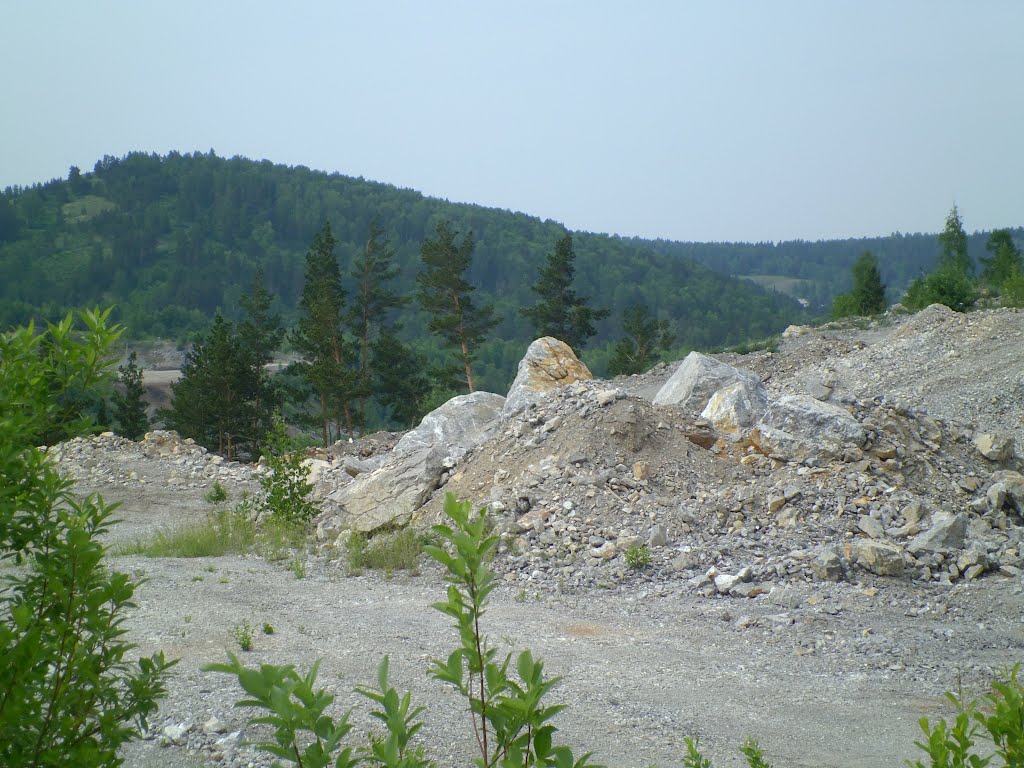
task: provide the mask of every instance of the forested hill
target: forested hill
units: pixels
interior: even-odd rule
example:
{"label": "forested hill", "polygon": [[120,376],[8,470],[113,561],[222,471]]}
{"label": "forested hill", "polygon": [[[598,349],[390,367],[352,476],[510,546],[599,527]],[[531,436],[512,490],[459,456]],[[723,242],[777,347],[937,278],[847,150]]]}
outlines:
{"label": "forested hill", "polygon": [[[494,333],[500,341],[483,352],[483,363],[510,375],[532,333],[519,309],[537,300],[531,289],[542,263],[564,230],[558,223],[511,212],[429,198],[417,192],[354,178],[238,158],[226,159],[211,154],[137,154],[100,160],[89,174],[72,170],[67,179],[2,192],[0,200],[0,321],[6,328],[32,317],[54,318],[72,306],[117,304],[120,319],[133,335],[182,338],[207,327],[215,310],[237,318],[239,296],[250,287],[255,267],[263,267],[267,286],[280,297],[287,321],[302,290],[304,257],[313,236],[328,220],[339,242],[338,254],[343,271],[365,242],[370,223],[375,217],[391,242],[402,270],[398,288],[411,295],[420,266],[420,244],[446,218],[460,231],[472,230],[475,244],[471,274],[482,300],[492,300],[503,320]],[[574,234],[577,273],[576,290],[595,306],[612,310],[590,345],[600,367],[601,351],[621,334],[621,312],[634,303],[646,304],[658,317],[671,319],[680,348],[703,348],[771,335],[801,317],[794,301],[706,268],[689,259],[656,253],[646,243],[582,233]],[[403,319],[404,333],[411,338],[426,337],[424,317],[410,308]]]}
{"label": "forested hill", "polygon": [[[866,250],[877,256],[883,281],[888,287],[889,301],[897,302],[912,280],[934,269],[940,248],[937,234],[909,234],[895,233],[890,236],[809,242],[800,240],[779,242],[739,243],[699,243],[659,240],[629,239],[632,243],[674,258],[689,258],[721,273],[749,277],[762,285],[773,287],[808,300],[813,309],[827,310],[835,296],[851,289],[851,267]],[[985,247],[990,232],[976,232],[968,237],[968,250],[976,266],[981,256],[988,256]],[[1015,241],[1024,240],[1024,228],[1009,229]],[[940,229],[946,212],[936,211],[936,228]]]}

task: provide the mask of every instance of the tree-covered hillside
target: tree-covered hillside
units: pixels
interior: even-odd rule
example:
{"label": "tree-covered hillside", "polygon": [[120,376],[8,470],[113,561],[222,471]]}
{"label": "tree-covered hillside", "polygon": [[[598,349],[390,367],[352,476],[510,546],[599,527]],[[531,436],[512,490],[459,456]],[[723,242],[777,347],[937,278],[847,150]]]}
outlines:
{"label": "tree-covered hillside", "polygon": [[[222,159],[212,154],[131,154],[123,158],[104,157],[89,174],[72,167],[68,178],[26,188],[9,188],[0,195],[0,323],[10,328],[32,317],[54,319],[73,306],[117,304],[117,317],[134,335],[184,338],[207,327],[218,309],[230,320],[240,317],[239,300],[260,266],[268,288],[279,297],[286,322],[291,322],[302,289],[304,256],[315,233],[328,221],[338,242],[337,251],[343,275],[365,243],[371,222],[376,220],[393,247],[401,273],[396,287],[411,296],[421,267],[420,246],[443,219],[460,232],[472,231],[475,246],[469,277],[502,320],[481,355],[483,382],[497,389],[508,382],[532,332],[520,309],[538,300],[532,289],[545,258],[565,231],[558,223],[510,212],[428,198],[414,191],[349,177],[237,158]],[[639,303],[672,324],[681,348],[710,347],[770,335],[801,316],[796,302],[676,256],[656,253],[648,243],[576,232],[576,291],[596,307],[612,310],[598,325],[587,359],[600,371],[621,331],[622,312]],[[410,307],[402,315],[403,337],[427,340],[426,317]]]}

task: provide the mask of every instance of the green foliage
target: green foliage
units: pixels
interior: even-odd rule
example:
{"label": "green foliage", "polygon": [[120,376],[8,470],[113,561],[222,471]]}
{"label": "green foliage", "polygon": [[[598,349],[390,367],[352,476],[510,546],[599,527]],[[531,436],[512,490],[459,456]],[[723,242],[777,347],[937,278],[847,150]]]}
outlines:
{"label": "green foliage", "polygon": [[947,264],[939,267],[931,273],[914,281],[908,289],[902,303],[913,311],[918,311],[932,304],[942,304],[955,311],[962,312],[969,308],[977,298],[977,290],[971,278],[954,264]]}
{"label": "green foliage", "polygon": [[215,480],[213,486],[209,492],[204,495],[204,499],[207,503],[214,504],[222,503],[228,499],[228,493],[219,480]]}
{"label": "green foliage", "polygon": [[[376,399],[389,413],[390,419],[404,429],[413,428],[431,408],[430,396],[432,386],[430,378],[426,372],[427,365],[425,357],[410,346],[403,343],[394,331],[388,328],[382,328],[371,349],[372,388]],[[451,392],[448,399],[456,393]]]}
{"label": "green foliage", "polygon": [[353,531],[346,543],[346,550],[349,572],[360,573],[364,569],[380,570],[389,573],[399,570],[417,572],[420,553],[422,548],[414,530],[409,526],[395,532],[379,534],[368,540],[365,535]]}
{"label": "green foliage", "polygon": [[955,204],[947,216],[943,231],[938,237],[940,248],[939,266],[948,266],[965,275],[970,276],[973,272],[973,265],[968,252],[968,239],[963,227],[962,219]]}
{"label": "green foliage", "polygon": [[234,626],[230,631],[231,636],[233,637],[243,652],[249,652],[253,650],[254,646],[254,630],[246,619],[242,624]]}
{"label": "green foliage", "polygon": [[609,362],[609,375],[621,375],[645,373],[654,363],[660,354],[667,351],[675,342],[675,335],[668,320],[659,320],[651,316],[649,311],[644,305],[636,305],[626,310],[623,316],[623,326],[626,336],[616,344]]}
{"label": "green foliage", "polygon": [[531,288],[539,296],[536,304],[522,309],[521,313],[531,321],[536,336],[550,336],[565,342],[577,353],[581,352],[587,340],[596,333],[594,323],[603,319],[609,315],[609,310],[589,308],[585,299],[577,295],[572,287],[575,274],[575,253],[571,234],[567,232],[556,242],[553,252],[548,255],[546,263],[541,269],[538,281]]}
{"label": "green foliage", "polygon": [[645,544],[634,544],[627,549],[625,553],[625,558],[627,566],[632,569],[641,569],[649,565],[652,559],[650,550]]}
{"label": "green foliage", "polygon": [[292,344],[304,357],[297,367],[315,391],[316,408],[313,415],[314,421],[320,425],[324,447],[340,434],[342,423],[351,437],[353,430],[352,401],[359,396],[357,376],[353,366],[355,351],[345,336],[345,292],[342,286],[340,269],[335,250],[338,243],[328,222],[313,239],[305,261],[305,275],[298,322],[290,337]]}
{"label": "green foliage", "polygon": [[273,626],[269,623],[264,623],[262,629],[264,635],[273,635],[275,631]]}
{"label": "green foliage", "polygon": [[1010,231],[1006,229],[1002,229],[992,232],[985,246],[991,257],[981,257],[982,267],[981,279],[1001,293],[1005,292],[1005,284],[1015,276],[1024,271],[1024,263],[1020,250],[1016,245]]}
{"label": "green foliage", "polygon": [[1024,307],[1024,269],[1018,269],[1010,274],[1010,276],[1003,282],[1001,292],[1001,301],[1004,306],[1011,307]]}
{"label": "green foliage", "polygon": [[0,576],[0,764],[7,766],[119,766],[118,748],[137,734],[164,695],[169,663],[161,653],[128,662],[134,646],[124,640],[124,620],[139,582],[105,568],[103,538],[114,507],[93,496],[77,500],[70,485],[35,446],[47,438],[64,437],[90,429],[86,403],[93,402],[109,377],[108,348],[121,331],[106,324],[109,312],[79,312],[80,329],[71,315],[38,335],[31,325],[0,334],[0,562],[28,566]]}
{"label": "green foliage", "polygon": [[832,318],[839,318],[855,315],[860,316],[870,316],[884,312],[887,306],[885,290],[878,267],[877,257],[870,252],[865,252],[853,266],[853,288],[849,293],[841,294],[835,298],[832,308]]}
{"label": "green foliage", "polygon": [[702,754],[699,749],[699,739],[692,737],[687,737],[683,739],[687,752],[683,759],[683,764],[685,768],[713,768],[711,761]]}
{"label": "green foliage", "polygon": [[142,439],[149,427],[142,370],[137,367],[137,352],[132,351],[125,366],[119,366],[120,390],[115,389],[112,398],[114,409],[114,417],[118,426],[118,434],[133,440]]}
{"label": "green foliage", "polygon": [[428,328],[449,348],[465,373],[465,384],[470,392],[475,391],[472,364],[483,341],[498,322],[490,305],[476,305],[471,297],[476,288],[465,278],[471,264],[474,244],[472,232],[467,232],[460,243],[455,242],[458,234],[447,220],[437,224],[435,240],[425,239],[421,247],[421,257],[425,269],[416,277],[419,287],[417,297],[423,311],[430,316]]}
{"label": "green foliage", "polygon": [[304,529],[320,511],[308,497],[314,488],[308,481],[309,471],[300,452],[291,450],[284,423],[279,416],[275,416],[272,429],[266,438],[266,451],[263,456],[269,470],[258,477],[263,493],[260,506],[274,521]]}

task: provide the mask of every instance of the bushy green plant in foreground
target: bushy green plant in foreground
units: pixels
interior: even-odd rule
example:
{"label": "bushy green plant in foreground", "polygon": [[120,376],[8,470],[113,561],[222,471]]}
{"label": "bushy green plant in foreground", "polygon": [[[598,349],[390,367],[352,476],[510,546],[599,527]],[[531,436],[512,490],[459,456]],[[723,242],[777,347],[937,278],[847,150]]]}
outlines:
{"label": "bushy green plant in foreground", "polygon": [[164,695],[169,663],[161,653],[131,663],[132,644],[125,641],[124,617],[138,583],[122,573],[108,571],[104,564],[105,549],[99,540],[109,526],[113,507],[98,497],[75,499],[70,486],[35,445],[90,430],[87,404],[94,401],[109,375],[106,352],[120,330],[106,325],[108,312],[80,312],[78,328],[71,315],[37,335],[33,325],[0,334],[0,561],[28,566],[5,575],[0,582],[0,765],[10,768],[25,766],[119,766],[118,748],[137,734]]}

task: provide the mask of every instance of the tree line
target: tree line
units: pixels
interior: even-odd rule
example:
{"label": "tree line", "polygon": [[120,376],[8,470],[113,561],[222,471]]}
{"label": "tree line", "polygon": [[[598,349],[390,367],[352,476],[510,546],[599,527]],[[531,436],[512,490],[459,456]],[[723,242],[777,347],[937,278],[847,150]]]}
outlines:
{"label": "tree line", "polygon": [[[937,237],[938,252],[934,257],[931,271],[919,274],[909,285],[900,301],[907,310],[918,311],[932,304],[943,304],[956,311],[965,311],[980,299],[1010,307],[1024,307],[1024,259],[1011,229],[999,229],[990,233],[985,243],[987,255],[980,258],[980,271],[969,253],[969,240],[958,208],[954,205],[947,216],[943,230]],[[832,307],[832,317],[837,318],[856,315],[867,316],[883,313],[889,306],[877,256],[870,251],[864,251],[852,268],[852,290],[835,297]]]}

